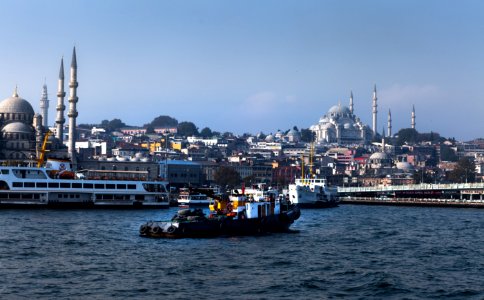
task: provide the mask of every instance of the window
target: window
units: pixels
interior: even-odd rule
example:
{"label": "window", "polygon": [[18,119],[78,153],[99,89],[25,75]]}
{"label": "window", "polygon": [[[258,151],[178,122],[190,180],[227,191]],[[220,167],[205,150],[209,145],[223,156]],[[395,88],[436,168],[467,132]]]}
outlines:
{"label": "window", "polygon": [[136,189],[136,185],[134,184],[128,184],[127,187],[129,189]]}
{"label": "window", "polygon": [[94,185],[95,189],[104,189],[105,188],[104,184],[96,184]]}
{"label": "window", "polygon": [[9,174],[9,170],[7,169],[3,169],[2,168],[1,173],[7,175],[5,174]]}
{"label": "window", "polygon": [[59,188],[59,183],[53,182],[49,182],[48,185],[49,188]]}
{"label": "window", "polygon": [[117,184],[117,189],[126,189],[126,184]]}
{"label": "window", "polygon": [[35,187],[35,182],[25,182],[24,185],[24,187],[30,187],[31,188]]}
{"label": "window", "polygon": [[82,184],[80,183],[72,183],[72,188],[82,188]]}
{"label": "window", "polygon": [[89,183],[85,183],[83,184],[85,189],[92,189],[93,188],[93,184]]}
{"label": "window", "polygon": [[106,189],[115,189],[115,184],[106,184]]}
{"label": "window", "polygon": [[20,188],[24,187],[23,186],[23,183],[21,182],[13,182],[13,187]]}
{"label": "window", "polygon": [[37,182],[36,184],[37,188],[45,188],[47,187],[47,183],[45,182]]}
{"label": "window", "polygon": [[60,182],[60,187],[63,188],[70,188],[70,183],[66,183],[62,182],[61,184]]}

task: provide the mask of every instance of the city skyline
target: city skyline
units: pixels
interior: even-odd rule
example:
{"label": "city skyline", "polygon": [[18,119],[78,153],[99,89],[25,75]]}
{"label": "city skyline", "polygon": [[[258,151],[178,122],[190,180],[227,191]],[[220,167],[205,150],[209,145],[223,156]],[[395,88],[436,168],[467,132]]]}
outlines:
{"label": "city skyline", "polygon": [[70,61],[72,47],[76,46],[79,64],[78,79],[78,123],[99,123],[104,119],[119,118],[128,125],[142,125],[161,115],[168,115],[180,121],[191,121],[201,128],[238,133],[262,131],[267,134],[294,127],[309,128],[335,104],[349,105],[350,92],[354,97],[354,111],[371,128],[373,87],[376,83],[378,94],[378,124],[386,124],[387,112],[391,109],[393,132],[411,127],[411,112],[415,105],[416,129],[420,132],[437,131],[443,136],[466,140],[481,137],[484,127],[478,119],[484,110],[483,98],[484,92],[480,87],[483,80],[484,42],[480,37],[484,7],[479,1],[465,1],[464,5],[449,1],[344,1],[263,1],[228,2],[218,1],[173,3],[165,1],[144,1],[140,3],[128,1],[51,1],[44,3],[32,1],[1,1],[0,10],[9,12],[3,21],[14,26],[3,26],[0,31],[6,43],[0,50],[0,100],[9,97],[17,84],[19,95],[29,101],[38,113],[44,80],[47,85],[50,103],[49,125],[54,125],[58,74],[61,57]]}

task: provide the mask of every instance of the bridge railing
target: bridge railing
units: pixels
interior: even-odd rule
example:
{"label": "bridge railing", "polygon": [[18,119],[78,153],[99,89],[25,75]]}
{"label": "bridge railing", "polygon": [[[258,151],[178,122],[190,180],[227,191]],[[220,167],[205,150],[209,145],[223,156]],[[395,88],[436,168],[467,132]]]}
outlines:
{"label": "bridge railing", "polygon": [[480,189],[484,190],[484,183],[455,183],[453,184],[424,184],[402,185],[381,186],[361,187],[338,187],[338,193],[366,192],[386,192],[397,191],[420,190],[453,190],[472,189],[476,190]]}

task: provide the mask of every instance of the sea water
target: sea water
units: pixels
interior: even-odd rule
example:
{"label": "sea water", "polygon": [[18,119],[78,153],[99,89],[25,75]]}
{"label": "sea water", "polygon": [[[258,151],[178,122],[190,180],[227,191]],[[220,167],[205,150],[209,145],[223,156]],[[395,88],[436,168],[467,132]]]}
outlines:
{"label": "sea water", "polygon": [[454,299],[484,299],[484,209],[370,206],[342,205],[331,209],[304,209],[300,218],[293,224],[291,233],[241,237],[194,239],[151,239],[138,237],[139,226],[149,220],[169,220],[176,212],[175,208],[160,210],[99,210],[0,209],[0,299],[38,298],[45,299],[65,298],[74,299],[298,299],[419,299],[437,298]]}

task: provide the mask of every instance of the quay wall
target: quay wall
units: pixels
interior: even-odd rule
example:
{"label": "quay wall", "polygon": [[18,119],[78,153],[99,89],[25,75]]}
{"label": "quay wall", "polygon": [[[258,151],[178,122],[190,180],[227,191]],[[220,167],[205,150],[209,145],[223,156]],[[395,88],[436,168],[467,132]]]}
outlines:
{"label": "quay wall", "polygon": [[374,205],[383,205],[406,206],[448,207],[473,208],[484,208],[484,200],[469,200],[451,199],[447,199],[405,198],[394,198],[382,199],[371,197],[340,197],[340,204],[351,204]]}

